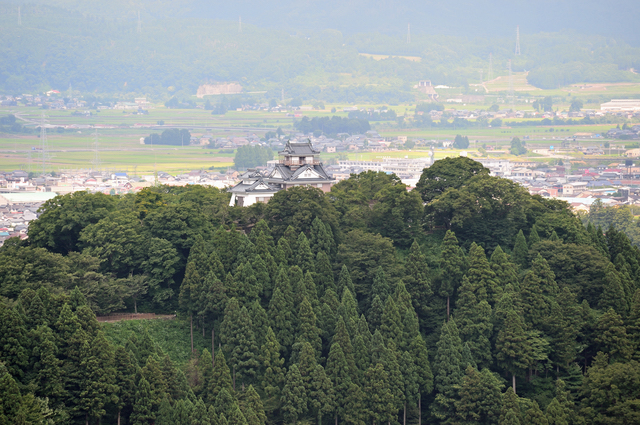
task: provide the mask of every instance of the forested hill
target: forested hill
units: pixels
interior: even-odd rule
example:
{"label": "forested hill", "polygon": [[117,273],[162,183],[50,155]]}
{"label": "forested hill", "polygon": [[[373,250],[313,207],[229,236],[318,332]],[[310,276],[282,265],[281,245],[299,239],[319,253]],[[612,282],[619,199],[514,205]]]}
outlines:
{"label": "forested hill", "polygon": [[[126,16],[109,14],[96,2],[60,1],[20,6],[21,25],[18,24],[18,4],[4,0],[0,7],[0,92],[17,95],[38,90],[56,89],[68,93],[70,88],[81,93],[144,95],[155,101],[163,101],[173,96],[183,99],[193,97],[199,85],[208,82],[239,82],[246,91],[267,91],[266,98],[280,98],[282,88],[291,97],[336,102],[377,102],[384,103],[414,101],[415,95],[410,88],[420,80],[429,79],[434,83],[460,87],[470,83],[478,83],[481,68],[487,78],[489,67],[489,54],[493,54],[493,77],[508,73],[507,61],[511,58],[514,72],[530,71],[529,82],[539,87],[553,88],[570,83],[636,81],[640,78],[629,69],[640,69],[640,50],[609,34],[586,33],[560,25],[552,33],[521,27],[521,56],[514,56],[516,22],[510,25],[510,34],[494,33],[473,37],[463,32],[427,33],[415,25],[409,45],[405,35],[379,31],[370,26],[361,31],[340,31],[330,24],[319,28],[303,25],[297,29],[244,22],[240,33],[238,20],[220,20],[225,14],[196,13],[197,8],[192,9],[193,16],[181,14],[174,2],[157,2],[157,7],[141,7],[141,33],[137,32],[137,12],[129,6],[122,8]],[[359,53],[418,57],[419,61],[400,58],[377,60]]]}
{"label": "forested hill", "polygon": [[[303,186],[277,193],[269,203],[244,208],[228,207],[229,193],[201,186],[152,188],[119,197],[79,192],[54,198],[43,206],[41,217],[30,225],[28,241],[8,240],[0,251],[0,423],[42,424],[44,415],[56,424],[102,424],[211,425],[286,423],[412,423],[537,424],[635,424],[640,395],[640,251],[620,230],[584,225],[565,202],[534,196],[510,180],[493,177],[478,162],[461,157],[441,160],[425,170],[415,190],[410,191],[394,176],[369,171],[336,184],[329,193]],[[132,309],[148,312],[178,312],[179,320],[211,340],[216,352],[198,351],[187,364],[176,364],[145,331],[120,345],[108,339],[93,315]],[[600,222],[614,216],[597,205],[592,213]]]}

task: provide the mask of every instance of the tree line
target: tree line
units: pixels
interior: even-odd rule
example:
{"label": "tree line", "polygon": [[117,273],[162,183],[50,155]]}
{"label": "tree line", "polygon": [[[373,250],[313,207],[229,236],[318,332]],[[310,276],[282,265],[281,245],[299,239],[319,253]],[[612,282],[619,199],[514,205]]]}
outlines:
{"label": "tree line", "polygon": [[[338,183],[326,194],[314,188],[299,187],[277,193],[269,203],[242,208],[228,206],[228,193],[205,187],[157,187],[118,197],[78,193],[57,197],[43,205],[40,218],[30,226],[28,241],[9,240],[0,250],[1,311],[0,359],[3,363],[0,415],[31,415],[24,423],[43,423],[41,417],[55,417],[58,423],[74,423],[189,424],[342,423],[621,424],[634,422],[640,372],[638,361],[640,310],[640,251],[622,231],[582,223],[565,202],[532,195],[511,181],[489,176],[488,169],[466,157],[441,160],[426,170],[412,192],[394,176],[368,171]],[[210,335],[213,351],[194,352],[189,365],[175,365],[144,332],[120,346],[106,340],[93,313],[136,309],[155,312],[178,311],[194,332]]]}

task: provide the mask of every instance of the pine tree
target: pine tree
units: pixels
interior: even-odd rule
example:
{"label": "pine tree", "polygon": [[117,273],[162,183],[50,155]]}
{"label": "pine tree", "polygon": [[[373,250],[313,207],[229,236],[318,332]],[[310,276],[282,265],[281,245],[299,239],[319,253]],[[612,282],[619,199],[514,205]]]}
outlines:
{"label": "pine tree", "polygon": [[237,404],[234,404],[234,405],[229,415],[229,419],[228,420],[229,424],[240,425],[248,425],[245,417]]}
{"label": "pine tree", "polygon": [[192,411],[191,420],[191,425],[211,425],[211,421],[208,415],[207,407],[200,397],[196,402]]}
{"label": "pine tree", "polygon": [[455,293],[466,270],[466,259],[463,251],[458,245],[458,241],[453,231],[448,230],[445,235],[441,247],[440,272],[441,270],[441,284],[438,292],[440,296],[447,298],[447,320],[449,319],[450,313],[450,297]]}
{"label": "pine tree", "polygon": [[99,332],[90,345],[89,355],[83,359],[81,366],[84,376],[82,388],[80,395],[84,409],[88,417],[95,418],[100,418],[106,414],[104,408],[106,404],[112,401],[117,391],[117,387],[115,381],[116,370],[114,366],[114,352],[104,336],[103,332]]}
{"label": "pine tree", "polygon": [[151,389],[149,384],[143,376],[138,383],[131,416],[131,421],[133,425],[148,425],[152,424],[155,418],[155,413],[152,407],[152,398]]}
{"label": "pine tree", "polygon": [[389,378],[381,363],[369,367],[365,374],[365,381],[364,392],[366,395],[366,401],[365,403],[368,416],[372,419],[373,423],[382,423],[393,420],[396,409],[392,402],[393,398],[389,384]]}
{"label": "pine tree", "polygon": [[521,424],[532,425],[548,425],[548,421],[545,414],[542,411],[536,401],[528,401],[525,408],[523,409],[522,418]]}
{"label": "pine tree", "polygon": [[165,397],[161,402],[158,409],[155,420],[155,425],[175,425],[173,418],[174,411],[169,400]]}
{"label": "pine tree", "polygon": [[283,389],[282,400],[282,407],[284,419],[289,423],[295,424],[300,417],[306,412],[307,408],[308,398],[302,378],[296,364],[293,364],[289,369],[285,381],[285,385]]}
{"label": "pine tree", "polygon": [[516,391],[516,374],[521,370],[526,368],[530,360],[529,355],[529,350],[527,338],[521,318],[513,309],[507,312],[504,326],[499,332],[496,341],[496,358],[499,366],[510,373],[512,376],[512,387],[515,394]]}
{"label": "pine tree", "polygon": [[333,386],[331,381],[327,376],[324,369],[321,365],[317,365],[311,377],[311,391],[308,393],[310,406],[315,410],[318,421],[318,425],[322,425],[322,417],[327,414],[334,412],[336,401]]}
{"label": "pine tree", "polygon": [[298,237],[297,242],[297,250],[295,254],[296,263],[304,273],[308,272],[315,272],[314,262],[315,256],[310,247],[309,242],[307,238],[303,232],[301,232]]}
{"label": "pine tree", "polygon": [[415,311],[422,315],[426,314],[429,310],[430,297],[434,294],[431,285],[430,274],[425,255],[422,252],[420,246],[415,239],[409,251],[409,255],[406,261],[404,283],[408,292],[411,296],[411,298]]}
{"label": "pine tree", "polygon": [[301,348],[297,363],[300,374],[305,388],[305,392],[309,394],[312,388],[311,387],[312,376],[318,363],[316,359],[316,353],[309,342],[304,342]]}
{"label": "pine tree", "polygon": [[419,393],[425,395],[430,394],[433,390],[434,382],[434,378],[430,364],[427,347],[421,335],[416,335],[411,342],[408,350],[415,364],[417,376],[417,382],[419,386]]}
{"label": "pine tree", "polygon": [[404,381],[400,367],[400,359],[401,355],[397,349],[393,341],[386,341],[387,345],[382,357],[382,364],[389,377],[389,386],[393,397],[393,401],[396,411],[402,409],[403,405],[404,393],[405,395]]}
{"label": "pine tree", "polygon": [[212,376],[207,389],[206,396],[206,402],[213,405],[219,394],[223,389],[228,393],[232,393],[233,391],[231,372],[227,365],[225,357],[222,351],[217,351],[215,358],[215,364],[212,372]]}
{"label": "pine tree", "polygon": [[342,297],[343,292],[345,288],[349,290],[352,294],[356,294],[355,290],[350,274],[346,265],[343,265],[341,269],[337,285],[337,292],[338,297]]}
{"label": "pine tree", "polygon": [[280,346],[271,327],[269,327],[265,339],[265,343],[262,347],[261,352],[261,360],[264,371],[264,374],[261,381],[266,394],[271,397],[275,396],[279,393],[284,381],[284,373],[283,366],[284,360],[280,356]]}
{"label": "pine tree", "polygon": [[283,236],[288,242],[293,252],[296,252],[298,248],[297,246],[297,242],[299,235],[296,230],[290,224],[285,231],[283,235]]}
{"label": "pine tree", "polygon": [[179,425],[191,425],[194,412],[194,406],[190,399],[186,399],[176,401],[174,406],[172,418],[174,424]]}
{"label": "pine tree", "polygon": [[179,301],[180,307],[190,316],[191,328],[191,350],[193,353],[193,315],[197,310],[197,301],[199,293],[198,289],[201,284],[201,278],[197,270],[196,264],[192,262],[187,264],[185,275],[180,288]]}
{"label": "pine tree", "polygon": [[492,362],[490,338],[493,330],[493,325],[491,322],[491,307],[486,300],[478,301],[474,289],[465,275],[462,280],[462,284],[459,289],[459,296],[455,312],[456,321],[459,327],[460,335],[463,342],[468,344],[473,358],[480,366],[487,367]]}
{"label": "pine tree", "polygon": [[462,364],[462,354],[463,348],[455,321],[452,319],[442,325],[440,338],[437,344],[437,350],[433,365],[435,389],[439,394],[437,395],[434,407],[434,414],[439,418],[443,419],[453,414],[455,409],[454,400],[457,394],[456,387],[462,380],[463,375]]}
{"label": "pine tree", "polygon": [[[213,361],[211,353],[205,348],[199,356],[197,365],[199,376],[201,377],[200,382],[200,386],[193,388],[195,394],[202,397],[206,397],[206,392],[210,385],[213,377]],[[171,388],[171,385],[168,386]]]}
{"label": "pine tree", "polygon": [[289,268],[289,277],[290,285],[292,293],[292,298],[294,302],[294,307],[297,311],[302,300],[305,295],[304,273],[301,268],[296,265]]}
{"label": "pine tree", "polygon": [[527,241],[521,229],[516,237],[512,255],[513,262],[519,266],[524,269],[528,268],[528,263],[527,259],[528,253],[528,248]]}
{"label": "pine tree", "polygon": [[224,267],[222,263],[216,250],[213,250],[209,257],[209,271],[213,273],[219,280],[223,281],[226,275]]}
{"label": "pine tree", "polygon": [[303,292],[304,296],[308,299],[312,306],[315,308],[319,305],[318,294],[315,282],[313,278],[313,274],[311,272],[307,271],[304,277],[303,286]]}
{"label": "pine tree", "polygon": [[191,246],[187,263],[193,263],[199,276],[206,276],[210,270],[209,253],[203,238],[201,234],[196,234],[194,244]]}
{"label": "pine tree", "polygon": [[166,381],[159,361],[157,355],[153,355],[148,357],[146,364],[142,369],[140,374],[149,384],[151,390],[152,404],[155,411],[164,396],[168,395],[168,385]]}
{"label": "pine tree", "polygon": [[273,288],[273,284],[270,273],[265,262],[260,254],[256,254],[256,256],[252,259],[251,263],[254,273],[254,275],[257,281],[256,284],[260,291],[260,295],[264,296],[265,293],[271,295]]}
{"label": "pine tree", "polygon": [[[223,415],[227,418],[231,419],[231,415],[237,406],[237,402],[231,392],[230,392],[225,388],[221,388],[216,397],[214,404],[214,408],[217,413],[222,416]],[[230,424],[234,424],[231,421]]]}
{"label": "pine tree", "polygon": [[333,273],[329,257],[324,251],[317,252],[315,267],[316,271],[315,276],[315,281],[319,297],[324,297],[326,290],[331,289],[336,292],[336,287]]}

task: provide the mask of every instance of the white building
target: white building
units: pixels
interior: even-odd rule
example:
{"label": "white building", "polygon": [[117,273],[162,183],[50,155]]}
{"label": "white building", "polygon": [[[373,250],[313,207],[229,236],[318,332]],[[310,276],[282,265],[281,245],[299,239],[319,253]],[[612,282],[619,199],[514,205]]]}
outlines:
{"label": "white building", "polygon": [[640,99],[612,99],[612,101],[601,104],[601,111],[610,112],[635,112],[640,111]]}
{"label": "white building", "polygon": [[505,159],[489,158],[474,158],[474,160],[481,163],[485,167],[490,169],[491,175],[498,176],[504,176],[511,175],[512,167],[510,161]]}

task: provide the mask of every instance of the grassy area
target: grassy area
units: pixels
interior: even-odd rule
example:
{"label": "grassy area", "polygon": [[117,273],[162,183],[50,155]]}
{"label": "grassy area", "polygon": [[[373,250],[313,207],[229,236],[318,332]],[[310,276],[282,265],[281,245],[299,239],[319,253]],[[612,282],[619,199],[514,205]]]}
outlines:
{"label": "grassy area", "polygon": [[[135,334],[139,341],[145,331],[149,334],[152,340],[175,362],[180,366],[185,364],[190,358],[190,332],[188,320],[174,319],[176,320],[132,320],[113,323],[102,323],[101,325],[107,338],[115,344],[121,345],[125,345],[131,334]],[[205,348],[211,351],[211,342],[210,333],[207,337],[203,337],[201,331],[194,330],[194,348],[200,352]]]}

